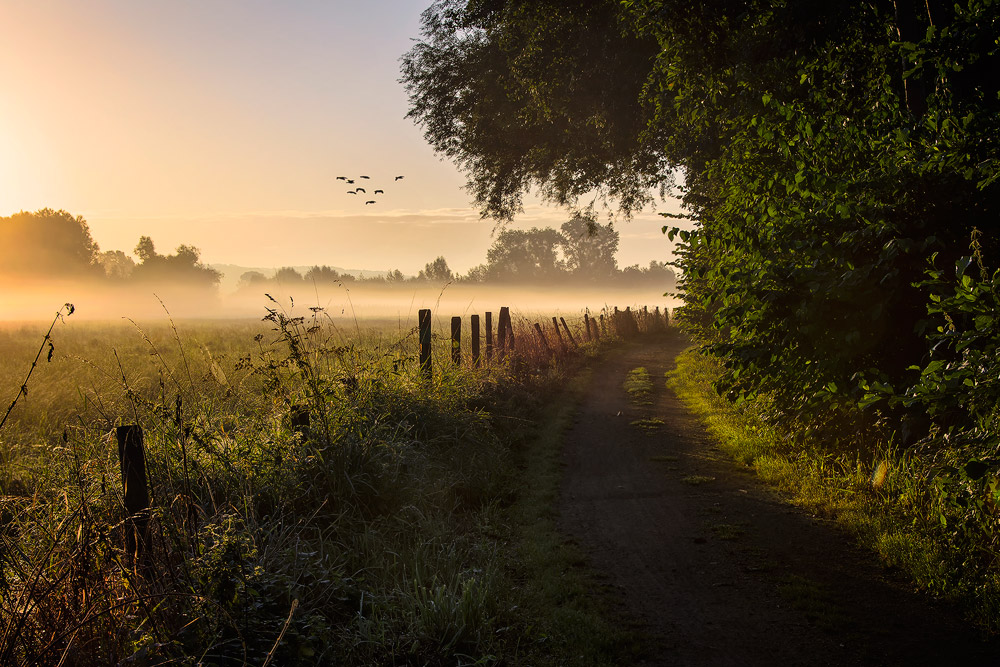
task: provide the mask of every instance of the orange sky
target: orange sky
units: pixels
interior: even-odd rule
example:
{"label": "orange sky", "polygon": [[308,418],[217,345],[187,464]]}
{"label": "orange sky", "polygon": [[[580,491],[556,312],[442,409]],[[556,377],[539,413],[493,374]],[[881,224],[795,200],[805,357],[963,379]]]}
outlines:
{"label": "orange sky", "polygon": [[[398,80],[398,60],[419,33],[419,14],[430,0],[370,0],[364,3],[335,0],[215,0],[208,2],[165,0],[36,0],[0,4],[0,215],[51,206],[84,216],[102,250],[132,250],[140,235],[151,235],[162,253],[184,242],[201,248],[203,262],[264,266],[325,264],[375,270],[398,268],[412,274],[440,254],[462,272],[484,260],[494,227],[469,208],[462,174],[435,156],[406,115],[406,94]],[[668,259],[669,245],[659,231],[664,221],[650,212],[621,225],[620,265]],[[368,175],[386,191],[375,206],[364,206],[364,197],[347,195],[337,175]],[[530,203],[516,226],[557,226],[569,217],[565,211]]]}

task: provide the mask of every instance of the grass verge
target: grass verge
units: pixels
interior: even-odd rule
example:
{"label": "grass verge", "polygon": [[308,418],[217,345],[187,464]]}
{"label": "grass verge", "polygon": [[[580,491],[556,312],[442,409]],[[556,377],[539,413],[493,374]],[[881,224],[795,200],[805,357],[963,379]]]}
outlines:
{"label": "grass verge", "polygon": [[857,537],[859,544],[877,553],[887,565],[901,568],[924,591],[960,602],[972,621],[989,632],[1000,631],[1000,579],[995,568],[987,571],[969,569],[967,552],[940,539],[941,529],[932,504],[930,465],[910,453],[893,450],[885,443],[859,443],[853,452],[829,451],[822,443],[794,442],[761,417],[767,406],[753,400],[737,406],[720,397],[712,385],[720,372],[714,361],[690,349],[679,355],[676,368],[667,374],[667,383],[703,422],[722,450],[735,460],[754,469],[760,479],[781,490],[792,503],[816,515],[834,519]]}

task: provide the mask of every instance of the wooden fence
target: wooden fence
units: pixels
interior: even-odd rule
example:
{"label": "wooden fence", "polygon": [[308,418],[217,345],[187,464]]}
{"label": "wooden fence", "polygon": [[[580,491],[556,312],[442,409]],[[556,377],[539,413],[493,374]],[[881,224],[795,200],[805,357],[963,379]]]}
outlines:
{"label": "wooden fence", "polygon": [[[596,343],[608,338],[629,339],[639,334],[665,331],[670,325],[669,312],[656,307],[652,312],[646,307],[634,311],[630,308],[606,310],[594,318],[586,311],[576,336],[564,317],[551,317],[555,346],[551,344],[540,321],[532,322],[527,318],[521,318],[520,332],[515,334],[509,307],[500,307],[494,332],[492,311],[484,315],[485,331],[481,331],[479,314],[469,316],[470,330],[467,345],[470,349],[469,364],[478,365],[495,361],[526,361],[532,359],[545,362],[571,353],[583,344]],[[137,573],[147,573],[149,568],[150,526],[150,504],[142,428],[136,424],[116,428],[124,498],[124,523],[123,550],[128,564]],[[430,309],[421,309],[418,314],[418,346],[419,374],[429,380],[433,373],[432,348],[432,318]],[[450,338],[450,363],[459,365],[463,364],[462,317],[451,317]],[[304,406],[293,406],[289,416],[291,428],[305,436],[309,427],[309,412]],[[485,360],[480,354],[480,341],[485,337]]]}

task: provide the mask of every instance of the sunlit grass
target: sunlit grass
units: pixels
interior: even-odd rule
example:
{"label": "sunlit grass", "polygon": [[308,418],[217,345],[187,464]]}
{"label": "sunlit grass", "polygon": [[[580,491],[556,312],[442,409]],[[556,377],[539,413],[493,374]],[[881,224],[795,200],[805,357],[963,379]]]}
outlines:
{"label": "sunlit grass", "polygon": [[793,443],[762,419],[763,403],[747,402],[737,407],[717,395],[712,384],[719,372],[714,362],[691,349],[679,356],[676,369],[668,374],[667,383],[701,419],[722,450],[739,463],[752,467],[761,479],[779,489],[793,503],[811,513],[836,520],[856,535],[859,542],[879,554],[884,561],[909,573],[917,585],[935,594],[960,599],[981,626],[993,630],[999,628],[997,612],[1000,608],[1000,575],[996,570],[975,572],[964,567],[967,554],[948,548],[935,532],[940,527],[927,519],[931,494],[927,484],[929,464],[909,453],[894,450],[885,443],[867,442],[849,452],[828,451],[819,443]]}
{"label": "sunlit grass", "polygon": [[[41,364],[0,436],[0,576],[0,664],[75,663],[200,659],[217,662],[259,663],[273,653],[273,664],[558,663],[558,652],[587,653],[586,664],[612,664],[624,641],[588,601],[586,581],[570,565],[571,551],[551,550],[558,541],[548,515],[555,492],[557,429],[533,444],[536,423],[565,418],[542,413],[578,362],[596,354],[600,346],[588,342],[566,357],[551,357],[532,334],[529,317],[515,318],[517,346],[510,356],[472,364],[466,345],[461,366],[451,362],[448,334],[436,328],[433,338],[434,373],[427,379],[418,368],[416,332],[397,321],[338,323],[321,311],[287,312],[276,305],[266,321],[173,321],[94,323],[69,320],[55,329],[53,360]],[[122,551],[122,486],[114,427],[133,422],[143,427],[152,506],[151,573],[134,566]],[[0,386],[16,390],[44,332],[35,325],[7,325],[0,330]],[[590,638],[589,650],[572,645],[581,630]],[[540,484],[525,487],[524,470],[534,470]],[[308,415],[305,426],[291,427],[295,414]]]}
{"label": "sunlit grass", "polygon": [[638,367],[629,371],[624,382],[624,388],[631,402],[635,405],[640,406],[652,404],[651,396],[654,390],[654,385],[649,373],[645,367]]}

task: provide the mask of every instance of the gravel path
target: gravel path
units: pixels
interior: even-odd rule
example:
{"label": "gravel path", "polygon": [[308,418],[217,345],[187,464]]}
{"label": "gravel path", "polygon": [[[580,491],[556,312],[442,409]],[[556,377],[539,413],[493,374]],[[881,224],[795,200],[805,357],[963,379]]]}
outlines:
{"label": "gravel path", "polygon": [[[717,451],[699,423],[664,385],[664,374],[686,342],[672,332],[648,344],[630,346],[603,359],[566,440],[564,477],[559,504],[561,531],[580,544],[592,565],[619,594],[622,617],[648,638],[648,665],[1000,665],[1000,643],[985,641],[965,625],[953,608],[913,592],[904,579],[883,567],[874,555],[852,546],[850,538],[830,522],[820,520],[784,503],[748,471]],[[656,388],[650,405],[633,406],[622,386],[628,371],[641,366],[648,370]],[[655,418],[665,423],[644,428],[632,422]]]}

